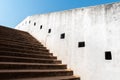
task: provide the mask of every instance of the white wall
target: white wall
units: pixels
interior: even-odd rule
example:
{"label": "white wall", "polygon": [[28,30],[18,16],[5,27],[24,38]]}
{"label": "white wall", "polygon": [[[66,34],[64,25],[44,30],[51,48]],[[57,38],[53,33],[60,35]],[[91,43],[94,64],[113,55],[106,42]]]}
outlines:
{"label": "white wall", "polygon": [[[120,3],[118,2],[119,3],[115,3],[85,8],[81,8],[70,10],[45,14],[31,16],[27,17],[24,21],[19,24],[16,28],[17,29],[23,30],[28,32],[31,34],[41,42],[53,53],[58,56],[58,59],[62,60],[63,63],[67,64],[70,69],[74,70],[74,74],[77,75],[81,76],[81,80],[120,80]],[[112,55],[112,60],[105,60],[105,51],[111,51]],[[78,48],[78,42],[82,42],[80,41],[85,41],[85,47]],[[60,39],[60,34],[63,34],[61,33],[65,33],[65,39]],[[47,33],[49,28],[51,28],[51,33]],[[40,29],[40,25],[44,26],[42,27],[44,28]],[[34,22],[36,22],[36,26],[34,26]],[[26,20],[28,22],[25,24]],[[31,21],[30,25],[29,21]]]}

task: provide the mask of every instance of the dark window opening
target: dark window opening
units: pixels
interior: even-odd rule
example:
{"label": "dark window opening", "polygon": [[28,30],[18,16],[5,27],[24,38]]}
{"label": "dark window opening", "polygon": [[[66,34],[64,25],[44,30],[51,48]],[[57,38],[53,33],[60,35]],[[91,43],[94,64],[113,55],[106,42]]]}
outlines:
{"label": "dark window opening", "polygon": [[31,23],[31,21],[28,22]]}
{"label": "dark window opening", "polygon": [[105,54],[105,59],[108,60],[112,60],[112,56],[111,51],[106,51]]}
{"label": "dark window opening", "polygon": [[62,33],[60,37],[62,39],[66,38],[65,37],[65,33]]}
{"label": "dark window opening", "polygon": [[49,28],[48,33],[51,33],[51,29],[50,30]]}
{"label": "dark window opening", "polygon": [[78,47],[85,47],[85,42],[78,42]]}
{"label": "dark window opening", "polygon": [[41,24],[40,29],[42,29],[42,25]]}
{"label": "dark window opening", "polygon": [[36,22],[34,22],[34,26],[36,26]]}

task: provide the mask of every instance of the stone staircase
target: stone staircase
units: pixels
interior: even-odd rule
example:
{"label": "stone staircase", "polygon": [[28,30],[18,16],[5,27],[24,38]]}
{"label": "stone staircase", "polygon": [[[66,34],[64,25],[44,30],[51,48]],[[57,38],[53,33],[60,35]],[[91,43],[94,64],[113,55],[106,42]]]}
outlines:
{"label": "stone staircase", "polygon": [[67,65],[62,63],[60,60],[57,60],[57,57],[52,55],[54,54],[52,53],[51,53],[40,43],[29,34],[29,33],[13,29],[1,26],[0,27],[0,80],[80,80],[80,78],[75,76],[73,76],[73,71],[67,69]]}

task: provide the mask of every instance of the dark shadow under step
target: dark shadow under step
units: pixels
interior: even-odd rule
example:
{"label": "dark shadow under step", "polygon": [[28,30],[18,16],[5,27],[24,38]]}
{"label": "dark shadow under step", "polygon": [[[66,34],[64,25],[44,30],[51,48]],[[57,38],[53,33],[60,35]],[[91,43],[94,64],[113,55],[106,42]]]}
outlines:
{"label": "dark shadow under step", "polygon": [[41,53],[37,54],[31,53],[32,54],[28,53],[15,52],[1,51],[0,52],[0,56],[9,56],[18,57],[22,57],[33,58],[46,59],[57,59],[57,57],[56,56],[52,56],[52,53],[47,54]]}
{"label": "dark shadow under step", "polygon": [[12,69],[16,70],[25,69],[23,70],[28,69],[34,69],[32,70],[37,69],[65,69],[68,67],[64,64],[51,64],[37,63],[23,63],[9,62],[0,62],[0,70],[6,70],[4,69],[9,70],[11,69],[14,70]]}
{"label": "dark shadow under step", "polygon": [[60,60],[52,59],[44,59],[32,58],[20,57],[6,56],[0,56],[0,61],[3,62],[22,62],[35,63],[46,63],[57,64],[61,64],[61,61]]}
{"label": "dark shadow under step", "polygon": [[72,76],[73,75],[73,71],[64,69],[62,70],[0,70],[0,78],[1,80],[6,79],[6,80],[9,79],[25,78],[41,77],[46,77],[59,76]]}

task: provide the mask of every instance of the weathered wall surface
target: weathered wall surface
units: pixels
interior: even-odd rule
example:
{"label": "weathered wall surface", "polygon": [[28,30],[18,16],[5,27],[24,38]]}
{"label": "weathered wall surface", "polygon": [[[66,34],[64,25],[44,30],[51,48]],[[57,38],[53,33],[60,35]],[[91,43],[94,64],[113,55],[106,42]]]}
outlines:
{"label": "weathered wall surface", "polygon": [[[63,61],[63,63],[68,64],[68,68],[72,69],[74,70],[74,74],[81,76],[81,80],[120,80],[120,3],[112,3],[114,4],[109,4],[92,7],[76,9],[61,12],[57,12],[46,14],[36,15],[28,17],[15,28],[18,29],[26,31],[33,35],[36,38],[46,46],[53,53],[59,57],[57,58]],[[107,51],[111,51],[112,59],[110,60],[106,60],[105,57],[105,52]],[[78,42],[85,42],[85,46],[83,47],[78,47]],[[62,34],[65,33],[65,37],[64,39],[60,39],[61,34]],[[49,29],[51,29],[51,33],[47,33]]]}

